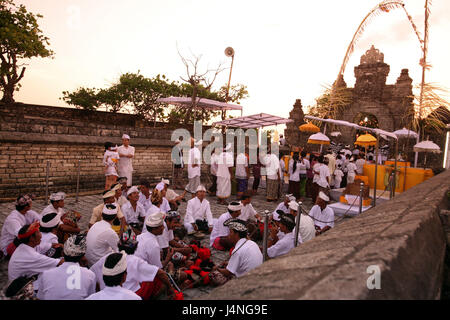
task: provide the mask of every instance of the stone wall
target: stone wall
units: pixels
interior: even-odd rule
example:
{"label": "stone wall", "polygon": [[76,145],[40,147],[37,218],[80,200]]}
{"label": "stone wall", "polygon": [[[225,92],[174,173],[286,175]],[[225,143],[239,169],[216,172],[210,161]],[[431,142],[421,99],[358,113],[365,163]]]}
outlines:
{"label": "stone wall", "polygon": [[[439,211],[447,205],[446,194],[450,188],[450,171],[449,169],[387,202],[367,211],[361,215],[343,222],[337,227],[294,249],[287,255],[268,261],[241,278],[232,280],[202,299],[280,299],[439,299],[441,292],[446,244],[443,227],[439,217]],[[381,273],[381,289],[368,289],[368,279],[373,273],[367,273],[368,266],[379,266]]]}
{"label": "stone wall", "polygon": [[128,133],[131,138],[131,143],[136,149],[133,165],[134,169],[133,180],[135,185],[143,177],[155,182],[162,177],[172,178],[172,166],[170,155],[173,144],[171,137],[173,129],[158,123],[155,129],[152,124],[148,125],[135,115],[115,114],[109,112],[89,111],[75,109],[21,104],[6,105],[0,104],[0,199],[15,198],[19,193],[30,192],[45,196],[46,166],[50,161],[50,192],[62,190],[68,193],[75,192],[78,160],[80,161],[80,191],[103,190],[105,180],[102,162],[104,150],[103,145],[107,140],[120,145],[122,133]]}

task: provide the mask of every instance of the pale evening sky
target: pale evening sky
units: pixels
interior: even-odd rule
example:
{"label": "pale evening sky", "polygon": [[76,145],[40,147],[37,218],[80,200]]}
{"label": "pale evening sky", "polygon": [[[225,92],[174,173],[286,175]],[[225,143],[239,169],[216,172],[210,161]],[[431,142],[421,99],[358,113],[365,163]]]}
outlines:
{"label": "pale evening sky", "polygon": [[[15,2],[25,4],[30,11],[44,15],[40,22],[41,28],[50,39],[51,47],[55,52],[55,59],[31,59],[20,92],[15,94],[15,101],[58,106],[67,106],[60,98],[64,90],[72,91],[81,86],[101,88],[116,80],[121,73],[139,71],[149,78],[161,73],[176,81],[185,75],[185,69],[177,53],[177,45],[186,57],[191,52],[202,55],[202,68],[215,66],[220,62],[230,65],[231,60],[224,55],[224,49],[231,45],[236,51],[231,84],[241,83],[247,85],[250,97],[242,102],[245,115],[264,112],[287,117],[296,99],[301,98],[305,110],[323,90],[322,85],[332,83],[336,77],[347,47],[357,27],[367,13],[380,1],[376,0],[265,1],[243,0],[220,1],[216,0],[132,0],[128,1],[108,0],[25,0]],[[390,65],[389,83],[394,83],[402,68],[408,68],[415,84],[420,82],[421,69],[418,63],[421,56],[419,43],[402,9],[397,9],[374,18],[366,30],[346,68],[345,80],[350,87],[354,84],[354,66],[359,64],[360,56],[373,44],[384,53],[386,63]],[[432,0],[430,21],[429,62],[433,67],[427,74],[427,80],[450,88],[450,72],[449,45],[450,23],[447,16],[450,11],[450,1]],[[405,0],[406,7],[423,35],[424,0]],[[224,70],[215,83],[217,88],[227,83],[229,70]],[[236,117],[240,112],[232,112]]]}

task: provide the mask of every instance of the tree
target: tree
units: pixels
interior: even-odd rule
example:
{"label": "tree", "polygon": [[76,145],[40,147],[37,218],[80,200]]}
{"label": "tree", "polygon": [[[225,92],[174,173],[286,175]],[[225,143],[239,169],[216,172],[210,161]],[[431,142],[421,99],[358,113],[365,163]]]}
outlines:
{"label": "tree", "polygon": [[49,45],[49,38],[43,35],[42,31],[39,27],[37,19],[42,17],[42,15],[28,12],[23,5],[18,6],[14,4],[12,0],[0,0],[0,47],[1,53],[0,57],[1,61],[0,74],[0,88],[3,93],[2,102],[9,103],[14,102],[14,92],[20,89],[20,82],[24,76],[26,68],[24,64],[18,61],[22,59],[29,59],[33,57],[52,57],[54,53],[46,47]]}
{"label": "tree", "polygon": [[139,73],[127,73],[122,75],[119,80],[119,85],[123,87],[128,101],[133,107],[135,113],[148,120],[152,120],[155,127],[157,119],[162,120],[165,120],[164,109],[166,104],[156,101],[160,98],[175,95],[180,91],[177,83],[168,81],[164,75],[158,75],[153,78],[146,78],[138,72]]}
{"label": "tree", "polygon": [[[201,97],[202,90],[204,94],[212,91],[212,87],[216,79],[218,74],[224,70],[221,63],[215,69],[211,69],[207,68],[206,71],[202,72],[199,71],[199,63],[201,59],[201,55],[198,56],[194,55],[192,59],[188,59],[182,56],[180,52],[178,51],[180,57],[186,69],[187,77],[181,77],[181,79],[190,85],[192,90],[188,96],[190,96],[192,101],[191,108],[184,108],[188,111],[187,115],[191,115],[195,116],[197,107],[197,97]],[[202,121],[207,120],[206,118],[210,118],[211,114],[215,114],[215,112],[211,112],[206,110],[202,108],[200,111],[200,117]],[[187,116],[189,117],[185,117],[185,123],[189,123],[192,117]],[[209,74],[213,74],[210,78]]]}
{"label": "tree", "polygon": [[[249,94],[246,86],[242,84],[231,85],[228,95],[228,102],[237,103],[235,104],[240,104],[240,101],[249,97]],[[226,100],[227,89],[227,85],[223,85],[219,90],[219,94],[220,98],[224,101]]]}
{"label": "tree", "polygon": [[68,104],[72,105],[79,109],[92,110],[96,110],[100,105],[97,95],[97,89],[93,88],[87,88],[81,87],[73,92],[63,91],[63,98],[59,98]]}
{"label": "tree", "polygon": [[108,88],[104,89],[100,89],[97,94],[97,98],[100,104],[101,105],[105,106],[105,109],[111,112],[116,113],[122,110],[128,102],[129,94],[124,86],[119,83],[117,83]]}

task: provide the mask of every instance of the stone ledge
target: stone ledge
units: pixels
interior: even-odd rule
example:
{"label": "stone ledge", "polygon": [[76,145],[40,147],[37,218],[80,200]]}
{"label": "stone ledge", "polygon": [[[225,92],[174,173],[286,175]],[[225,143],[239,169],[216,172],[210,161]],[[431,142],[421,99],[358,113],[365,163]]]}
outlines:
{"label": "stone ledge", "polygon": [[[450,171],[449,169],[387,202],[367,211],[360,216],[346,221],[325,234],[295,248],[290,254],[267,262],[241,278],[232,280],[200,299],[211,300],[258,299],[440,299],[446,241],[442,225],[438,214],[444,203],[443,199],[450,186]],[[366,272],[369,265],[378,265],[381,271],[381,289],[368,290],[367,280],[371,274]],[[351,236],[351,227],[356,231]],[[360,228],[366,232],[361,233]]]}
{"label": "stone ledge", "polygon": [[[0,131],[0,142],[31,143],[57,143],[78,144],[91,144],[102,145],[108,141],[122,145],[122,140],[118,137],[107,137],[97,136],[79,135],[57,134],[47,134],[18,132]],[[174,145],[173,141],[162,139],[161,139],[132,138],[132,146],[170,147]]]}

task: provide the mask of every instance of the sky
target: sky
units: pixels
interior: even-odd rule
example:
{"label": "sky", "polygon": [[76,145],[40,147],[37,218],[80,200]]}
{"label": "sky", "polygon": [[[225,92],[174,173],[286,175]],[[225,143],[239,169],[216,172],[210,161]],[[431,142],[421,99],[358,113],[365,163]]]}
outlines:
{"label": "sky", "polygon": [[[296,98],[301,100],[305,111],[323,91],[323,86],[332,84],[336,78],[350,40],[363,18],[380,0],[317,0],[313,1],[285,0],[272,1],[258,0],[130,0],[126,1],[110,0],[20,0],[15,2],[26,6],[29,11],[42,14],[44,18],[39,20],[43,31],[50,39],[50,48],[56,53],[53,59],[34,58],[29,61],[21,89],[14,97],[19,102],[58,106],[68,106],[60,99],[63,91],[72,91],[80,87],[105,88],[118,79],[121,73],[140,71],[144,76],[151,77],[164,73],[170,80],[178,80],[187,73],[176,48],[185,56],[201,55],[200,70],[216,67],[220,62],[228,67],[232,60],[224,55],[224,49],[229,46],[234,47],[235,55],[231,84],[246,84],[250,97],[241,101],[244,116],[262,112],[288,117]],[[373,45],[383,53],[390,70],[387,83],[394,83],[403,68],[407,68],[415,84],[420,83],[421,77],[420,59],[422,55],[418,40],[402,8],[375,17],[367,27],[347,65],[344,78],[348,86],[354,86],[354,67],[359,64],[361,55]],[[432,0],[428,60],[433,67],[426,75],[426,80],[450,88],[450,71],[449,46],[450,21],[446,17],[450,9],[450,0]],[[423,36],[425,0],[404,0],[406,7]],[[219,75],[215,83],[216,90],[228,82],[229,69]],[[239,111],[233,111],[232,116],[240,116]]]}

